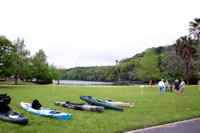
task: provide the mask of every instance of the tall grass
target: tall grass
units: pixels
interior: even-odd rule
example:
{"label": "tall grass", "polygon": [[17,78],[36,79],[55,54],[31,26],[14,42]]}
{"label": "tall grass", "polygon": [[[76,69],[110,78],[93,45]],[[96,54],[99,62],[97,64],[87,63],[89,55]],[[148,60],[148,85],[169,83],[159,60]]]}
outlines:
{"label": "tall grass", "polygon": [[[144,87],[144,91],[143,95],[142,95],[140,86],[110,86],[106,87],[102,86],[54,86],[32,85],[20,85],[16,86],[1,86],[0,93],[6,93],[11,96],[12,100],[9,106],[13,109],[17,111],[22,113],[29,118],[29,124],[24,126],[7,122],[0,121],[0,132],[3,133],[9,132],[10,133],[70,133],[107,133],[120,132],[152,126],[172,122],[199,117],[200,117],[200,91],[198,86],[187,86],[185,90],[185,95],[176,96],[175,92],[169,93],[164,92],[162,96],[158,96],[158,89],[155,85],[151,90],[148,86]],[[53,105],[53,101],[70,101],[74,103],[86,103],[80,99],[80,95],[87,95],[95,97],[95,98],[104,100],[104,97],[107,97],[116,101],[131,102],[135,103],[135,108],[124,108],[123,112],[114,111],[114,110],[105,109],[103,113],[84,111],[74,110],[61,107]],[[59,110],[60,111],[72,114],[72,119],[67,121],[36,115],[26,111],[20,106],[20,102],[27,102],[31,103],[34,99],[38,99],[44,107],[46,107]]]}

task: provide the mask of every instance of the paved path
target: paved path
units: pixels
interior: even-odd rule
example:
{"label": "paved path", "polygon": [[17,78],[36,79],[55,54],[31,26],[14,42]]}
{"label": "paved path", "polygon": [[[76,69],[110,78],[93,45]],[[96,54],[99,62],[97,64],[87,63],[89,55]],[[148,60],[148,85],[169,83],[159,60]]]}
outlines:
{"label": "paved path", "polygon": [[182,121],[168,124],[158,126],[142,129],[126,132],[127,133],[200,133],[200,118],[196,118],[198,119],[194,119]]}

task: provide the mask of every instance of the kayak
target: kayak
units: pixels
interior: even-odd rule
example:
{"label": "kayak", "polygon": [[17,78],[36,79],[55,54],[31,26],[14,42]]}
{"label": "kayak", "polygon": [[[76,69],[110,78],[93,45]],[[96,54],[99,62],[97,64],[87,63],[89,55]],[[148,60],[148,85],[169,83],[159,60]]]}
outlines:
{"label": "kayak", "polygon": [[28,123],[28,118],[14,110],[13,110],[7,105],[9,104],[11,100],[10,96],[7,96],[7,94],[0,94],[0,120],[11,122],[25,125],[26,124]]}
{"label": "kayak", "polygon": [[56,110],[51,109],[43,107],[39,108],[41,109],[36,109],[32,108],[32,104],[28,103],[20,102],[22,103],[20,103],[23,108],[28,111],[35,114],[43,116],[52,117],[63,120],[71,120],[69,119],[73,116],[71,114],[60,112]]}
{"label": "kayak", "polygon": [[123,111],[123,108],[117,106],[113,104],[105,102],[106,101],[99,100],[91,96],[80,96],[80,99],[85,101],[90,104],[99,106],[103,106],[104,108],[111,109],[118,111]]}
{"label": "kayak", "polygon": [[104,107],[100,106],[95,106],[84,104],[80,104],[72,103],[68,101],[66,102],[54,102],[54,104],[59,106],[62,107],[70,108],[76,110],[84,110],[88,111],[99,112],[100,113],[104,111]]}
{"label": "kayak", "polygon": [[24,125],[28,123],[28,118],[23,115],[19,113],[14,110],[8,110],[10,111],[3,113],[4,112],[0,112],[0,120],[8,121],[9,122],[16,123]]}
{"label": "kayak", "polygon": [[113,104],[117,106],[126,107],[130,107],[130,108],[134,107],[135,104],[133,103],[127,103],[116,101],[108,100],[105,102]]}

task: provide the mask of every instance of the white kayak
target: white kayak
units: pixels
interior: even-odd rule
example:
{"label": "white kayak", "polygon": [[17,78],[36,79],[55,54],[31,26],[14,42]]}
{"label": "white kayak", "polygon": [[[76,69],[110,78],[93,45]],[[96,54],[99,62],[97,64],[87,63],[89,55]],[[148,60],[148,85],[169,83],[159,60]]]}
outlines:
{"label": "white kayak", "polygon": [[35,114],[43,116],[53,117],[58,119],[67,120],[71,120],[69,119],[73,116],[71,114],[60,112],[56,110],[43,107],[42,107],[38,110],[34,109],[30,103],[26,103],[22,102],[20,103],[23,108],[28,111]]}

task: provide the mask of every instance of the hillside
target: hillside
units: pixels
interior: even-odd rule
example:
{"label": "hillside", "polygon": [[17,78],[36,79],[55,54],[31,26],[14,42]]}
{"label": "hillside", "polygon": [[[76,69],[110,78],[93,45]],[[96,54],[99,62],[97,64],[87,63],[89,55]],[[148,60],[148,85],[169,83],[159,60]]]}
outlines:
{"label": "hillside", "polygon": [[[62,79],[73,80],[77,80],[98,81],[106,81],[104,82],[113,81],[119,81],[117,80],[124,81],[149,81],[147,80],[143,80],[139,78],[139,71],[141,68],[141,60],[145,58],[144,57],[147,52],[147,51],[152,50],[154,51],[157,57],[158,61],[158,65],[156,66],[159,70],[159,78],[155,78],[152,80],[156,81],[162,78],[170,80],[178,79],[182,79],[184,69],[182,60],[180,60],[180,58],[176,56],[175,51],[172,44],[168,46],[162,46],[154,48],[155,47],[145,50],[144,52],[140,53],[137,54],[132,57],[123,59],[119,61],[119,66],[107,66],[85,67],[78,67],[69,69],[61,70],[62,74]],[[199,47],[197,53],[192,59],[190,67],[191,68],[190,75],[191,82],[197,82],[198,76],[197,78],[196,72],[200,70],[200,65],[199,58],[200,60],[199,50],[200,52]],[[118,71],[119,73],[119,78],[118,75]]]}

